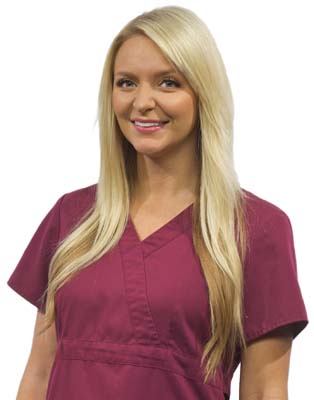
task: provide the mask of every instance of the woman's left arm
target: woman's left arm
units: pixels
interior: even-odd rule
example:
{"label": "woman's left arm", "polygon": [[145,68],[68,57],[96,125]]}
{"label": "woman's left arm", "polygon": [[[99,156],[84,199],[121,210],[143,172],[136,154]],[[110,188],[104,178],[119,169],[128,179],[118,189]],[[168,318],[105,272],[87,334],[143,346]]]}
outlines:
{"label": "woman's left arm", "polygon": [[292,333],[289,326],[284,326],[278,328],[248,344],[246,351],[241,353],[240,375],[239,400],[288,400],[288,381],[290,357],[292,345]]}

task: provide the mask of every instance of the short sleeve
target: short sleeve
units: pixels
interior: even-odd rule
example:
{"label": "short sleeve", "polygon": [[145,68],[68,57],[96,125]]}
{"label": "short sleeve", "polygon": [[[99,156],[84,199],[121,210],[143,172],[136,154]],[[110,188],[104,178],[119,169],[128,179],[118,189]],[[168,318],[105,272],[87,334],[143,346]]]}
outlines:
{"label": "short sleeve", "polygon": [[294,339],[306,326],[308,322],[306,309],[298,280],[296,259],[292,227],[289,218],[280,208],[280,212],[273,216],[253,233],[244,273],[244,305],[245,309],[244,324],[245,335],[248,342],[261,336],[279,327],[290,325]]}
{"label": "short sleeve", "polygon": [[46,293],[44,299],[42,297],[47,286],[48,280],[49,265],[54,252],[57,246],[59,237],[59,231],[60,207],[64,194],[56,202],[41,222],[27,246],[12,274],[7,282],[8,286],[36,307],[44,314],[45,309]]}

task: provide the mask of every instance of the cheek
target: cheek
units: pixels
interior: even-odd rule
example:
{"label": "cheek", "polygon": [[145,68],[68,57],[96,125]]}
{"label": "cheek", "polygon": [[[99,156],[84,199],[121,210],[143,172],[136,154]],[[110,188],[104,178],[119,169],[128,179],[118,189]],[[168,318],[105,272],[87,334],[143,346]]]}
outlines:
{"label": "cheek", "polygon": [[171,116],[180,118],[181,120],[184,119],[190,119],[195,107],[193,100],[190,95],[185,94],[181,94],[183,95],[167,99],[168,100],[163,103],[164,104],[164,108]]}
{"label": "cheek", "polygon": [[113,92],[112,96],[111,101],[112,99],[112,106],[115,113],[118,114],[120,110],[120,103],[118,98]]}
{"label": "cheek", "polygon": [[113,91],[112,98],[112,104],[115,114],[119,117],[124,112],[127,107],[127,104],[126,99],[118,95],[114,92]]}

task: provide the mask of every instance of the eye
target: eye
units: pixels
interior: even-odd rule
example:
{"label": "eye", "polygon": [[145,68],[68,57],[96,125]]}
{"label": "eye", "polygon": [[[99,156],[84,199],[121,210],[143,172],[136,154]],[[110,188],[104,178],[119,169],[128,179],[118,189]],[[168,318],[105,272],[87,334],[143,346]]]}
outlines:
{"label": "eye", "polygon": [[[119,87],[123,87],[125,88],[130,86],[123,86],[124,83],[128,83],[131,82],[132,84],[132,81],[128,79],[121,79],[117,81],[116,84]],[[175,85],[175,87],[179,87],[180,85],[177,81],[169,77],[162,80],[162,82],[169,82]],[[165,86],[168,87],[170,86]]]}
{"label": "eye", "polygon": [[166,78],[161,82],[170,82],[174,84],[176,86],[174,87],[179,87],[180,85],[177,81],[169,77],[170,78]]}
{"label": "eye", "polygon": [[132,82],[130,80],[126,79],[122,79],[118,80],[116,84],[118,87],[122,87],[122,85],[126,82]]}

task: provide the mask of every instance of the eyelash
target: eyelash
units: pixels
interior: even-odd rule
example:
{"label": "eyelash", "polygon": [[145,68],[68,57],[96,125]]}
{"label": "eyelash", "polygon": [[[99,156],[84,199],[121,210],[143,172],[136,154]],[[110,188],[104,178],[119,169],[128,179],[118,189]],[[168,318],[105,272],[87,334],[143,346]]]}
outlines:
{"label": "eyelash", "polygon": [[[162,82],[167,81],[169,81],[175,84],[176,87],[178,87],[181,85],[178,82],[170,77],[165,77],[167,78],[164,78]],[[125,82],[132,82],[128,79],[123,79],[125,78],[118,80],[116,84],[117,86],[122,87],[122,84]]]}

